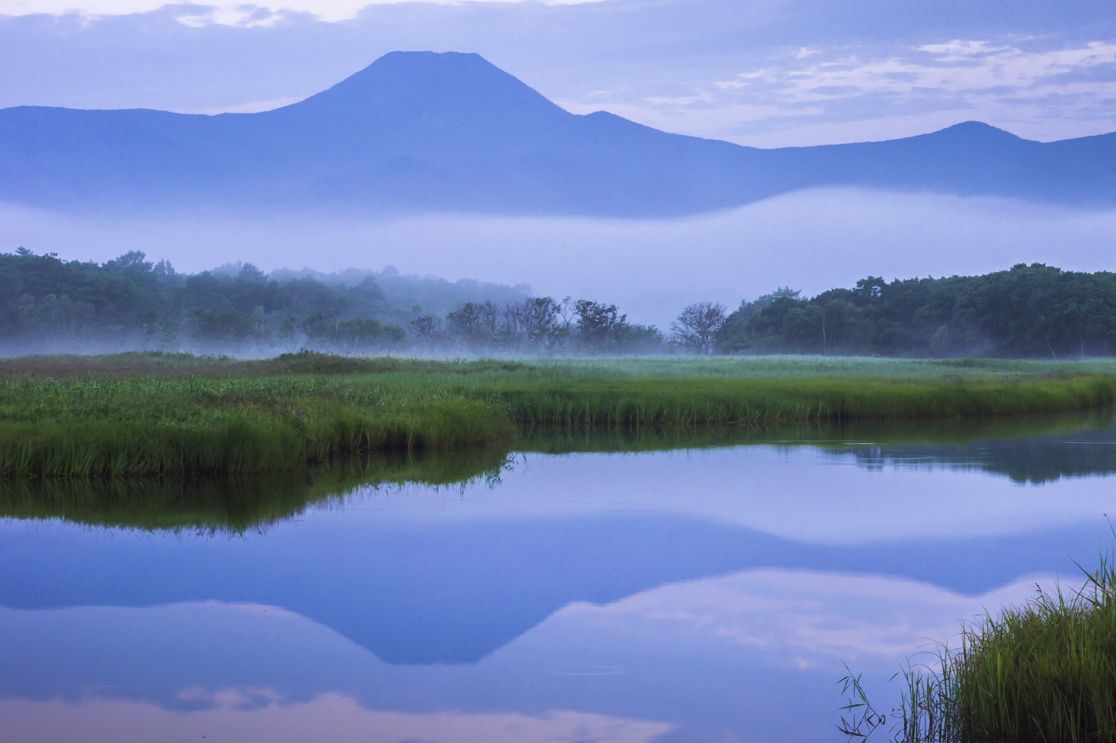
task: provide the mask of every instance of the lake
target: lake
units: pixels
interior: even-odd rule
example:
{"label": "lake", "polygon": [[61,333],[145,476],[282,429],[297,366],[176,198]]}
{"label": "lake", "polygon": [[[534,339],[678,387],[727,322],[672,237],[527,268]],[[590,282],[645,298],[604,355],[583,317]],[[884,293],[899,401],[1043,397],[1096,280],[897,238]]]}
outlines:
{"label": "lake", "polygon": [[1036,584],[1077,583],[1075,560],[1088,568],[1115,542],[1106,516],[1116,509],[1116,430],[1108,419],[1075,418],[959,428],[807,430],[670,449],[644,437],[531,442],[533,451],[371,464],[363,470],[231,485],[6,486],[0,493],[0,736],[5,741],[273,741],[448,742],[837,741],[845,666],[857,670],[885,708],[897,690],[887,679],[907,661],[957,636],[961,622],[1033,596]]}

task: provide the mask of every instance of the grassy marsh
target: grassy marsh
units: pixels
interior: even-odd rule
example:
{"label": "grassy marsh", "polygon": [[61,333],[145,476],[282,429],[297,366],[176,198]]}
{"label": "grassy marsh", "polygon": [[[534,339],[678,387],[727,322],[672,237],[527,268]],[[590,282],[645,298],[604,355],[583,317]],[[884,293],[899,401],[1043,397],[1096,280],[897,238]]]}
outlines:
{"label": "grassy marsh", "polygon": [[794,357],[540,361],[433,361],[391,358],[365,359],[297,353],[259,362],[159,354],[124,354],[100,357],[31,357],[0,362],[0,477],[49,478],[241,476],[293,471],[392,451],[409,454],[480,447],[511,448],[530,433],[610,430],[667,434],[699,429],[746,430],[805,422],[833,424],[873,421],[948,421],[1109,409],[1116,405],[1116,362],[925,361]]}

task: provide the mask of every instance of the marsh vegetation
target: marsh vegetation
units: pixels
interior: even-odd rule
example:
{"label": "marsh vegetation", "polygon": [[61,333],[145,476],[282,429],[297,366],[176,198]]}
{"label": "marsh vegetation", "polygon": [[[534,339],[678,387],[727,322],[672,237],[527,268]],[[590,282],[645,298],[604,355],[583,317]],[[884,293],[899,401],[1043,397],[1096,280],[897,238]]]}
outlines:
{"label": "marsh vegetation", "polygon": [[544,362],[468,361],[454,362],[336,357],[302,352],[259,362],[155,353],[94,357],[45,357],[16,359],[0,364],[0,475],[7,478],[241,476],[293,471],[390,452],[409,454],[486,447],[509,449],[532,431],[568,432],[604,430],[668,432],[712,427],[757,429],[800,421],[825,422],[975,419],[1112,408],[1116,401],[1116,367],[1108,362],[938,362],[797,358]]}
{"label": "marsh vegetation", "polygon": [[1021,606],[1010,606],[963,628],[957,648],[943,647],[935,661],[911,666],[897,676],[903,686],[900,708],[889,713],[876,710],[858,677],[850,675],[843,679],[843,689],[851,697],[840,729],[851,738],[864,739],[878,733],[901,743],[1085,743],[1116,739],[1116,596],[1116,571],[1111,560],[1102,559],[1097,569],[1084,571],[1084,584],[1076,588],[1036,589],[1036,597]]}

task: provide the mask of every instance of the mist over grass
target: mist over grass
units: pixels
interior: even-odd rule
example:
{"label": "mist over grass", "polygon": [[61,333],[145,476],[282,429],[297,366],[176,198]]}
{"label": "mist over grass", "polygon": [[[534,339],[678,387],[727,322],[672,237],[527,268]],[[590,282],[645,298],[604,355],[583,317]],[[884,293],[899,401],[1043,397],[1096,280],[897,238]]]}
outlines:
{"label": "mist over grass", "polygon": [[513,218],[446,214],[415,215],[381,219],[336,213],[230,214],[61,214],[0,204],[0,247],[8,251],[20,246],[69,258],[106,260],[132,249],[171,260],[179,270],[200,271],[236,259],[270,269],[307,267],[321,271],[392,266],[405,273],[529,286],[536,296],[602,297],[621,306],[633,321],[666,327],[683,305],[700,300],[721,302],[730,307],[784,285],[810,295],[835,286],[850,286],[866,275],[894,278],[986,273],[1020,263],[1042,262],[1080,271],[1111,269],[1116,212],[1059,209],[1003,200],[909,193],[820,190],[787,195],[726,212],[669,220],[612,220],[542,217]]}

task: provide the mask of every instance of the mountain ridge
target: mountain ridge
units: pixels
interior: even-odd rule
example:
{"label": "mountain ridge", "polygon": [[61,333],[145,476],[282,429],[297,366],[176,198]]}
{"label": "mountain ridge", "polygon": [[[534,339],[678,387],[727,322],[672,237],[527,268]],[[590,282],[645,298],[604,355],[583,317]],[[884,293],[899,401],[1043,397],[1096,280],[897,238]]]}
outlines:
{"label": "mountain ridge", "polygon": [[679,216],[729,208],[795,190],[822,187],[897,189],[1024,199],[1062,205],[1101,207],[1116,206],[1116,133],[1042,144],[981,122],[962,122],[938,131],[900,139],[806,147],[763,149],[661,131],[606,112],[574,115],[479,55],[466,53],[392,52],[330,87],[293,104],[258,113],[182,114],[145,109],[87,110],[25,106],[0,110],[0,201],[57,209],[110,208],[153,210],[211,206],[228,209],[329,208],[374,213],[458,211],[463,212],[639,217]]}

